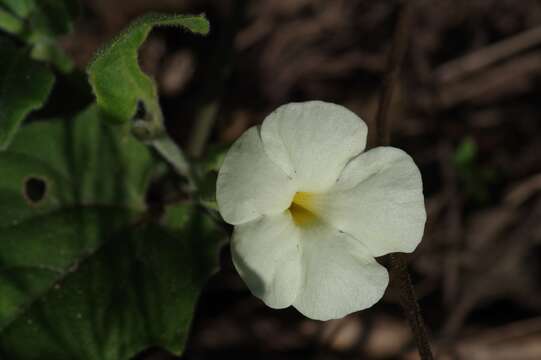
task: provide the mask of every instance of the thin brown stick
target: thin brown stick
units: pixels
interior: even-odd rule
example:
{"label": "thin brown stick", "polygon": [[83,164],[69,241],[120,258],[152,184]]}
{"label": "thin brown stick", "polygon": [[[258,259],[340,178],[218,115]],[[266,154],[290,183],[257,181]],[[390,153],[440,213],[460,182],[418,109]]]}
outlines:
{"label": "thin brown stick", "polygon": [[450,61],[440,66],[435,72],[435,76],[438,82],[442,84],[446,84],[468,76],[475,72],[501,61],[507,59],[516,54],[541,44],[541,26],[528,30],[516,35],[468,54],[462,57]]}
{"label": "thin brown stick", "polygon": [[412,18],[411,14],[412,10],[411,0],[403,3],[396,28],[394,32],[392,46],[390,54],[388,55],[385,74],[383,81],[381,94],[379,99],[378,110],[376,117],[376,138],[377,146],[385,146],[390,144],[390,132],[392,125],[391,120],[388,116],[389,110],[394,88],[399,76],[403,59],[407,48],[409,35],[411,28],[410,24]]}
{"label": "thin brown stick", "polygon": [[399,297],[401,305],[412,330],[420,356],[422,360],[433,360],[433,356],[421,311],[407,267],[407,255],[402,253],[396,253],[388,255],[390,259],[391,276],[392,280],[399,289]]}
{"label": "thin brown stick", "polygon": [[[398,22],[394,33],[391,51],[388,57],[386,72],[383,82],[383,86],[379,102],[379,106],[376,118],[377,145],[381,146],[390,145],[390,134],[391,124],[388,114],[394,88],[399,76],[401,66],[406,50],[411,30],[412,14],[413,9],[412,0],[403,3]],[[406,254],[388,254],[391,273],[391,284],[398,287],[400,296],[400,302],[414,335],[420,356],[422,360],[432,360],[433,356],[424,323],[411,279],[407,267],[407,263]]]}

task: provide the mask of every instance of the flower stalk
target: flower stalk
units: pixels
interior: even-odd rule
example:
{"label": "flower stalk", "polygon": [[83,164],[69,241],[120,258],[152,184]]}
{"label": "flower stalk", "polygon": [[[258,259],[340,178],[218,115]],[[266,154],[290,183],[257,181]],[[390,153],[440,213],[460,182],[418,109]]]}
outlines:
{"label": "flower stalk", "polygon": [[[400,10],[399,18],[394,32],[391,50],[388,56],[385,74],[376,117],[376,146],[389,146],[391,138],[391,120],[388,115],[394,89],[399,76],[404,56],[406,52],[412,26],[413,1],[404,1]],[[419,353],[422,360],[433,360],[433,355],[420,308],[407,267],[407,254],[396,253],[385,256],[390,264],[391,285],[399,290],[400,303],[414,335]]]}

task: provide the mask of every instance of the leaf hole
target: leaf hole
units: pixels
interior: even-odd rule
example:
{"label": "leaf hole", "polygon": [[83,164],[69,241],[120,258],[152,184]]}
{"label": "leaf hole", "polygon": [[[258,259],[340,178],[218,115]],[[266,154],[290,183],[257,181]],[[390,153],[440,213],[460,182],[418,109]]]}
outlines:
{"label": "leaf hole", "polygon": [[30,205],[37,205],[44,200],[46,196],[48,188],[48,184],[46,179],[41,177],[32,176],[25,179],[23,187],[23,195],[24,197]]}
{"label": "leaf hole", "polygon": [[138,100],[137,103],[136,112],[133,119],[136,120],[141,119],[145,119],[147,115],[147,112],[146,107],[142,100]]}

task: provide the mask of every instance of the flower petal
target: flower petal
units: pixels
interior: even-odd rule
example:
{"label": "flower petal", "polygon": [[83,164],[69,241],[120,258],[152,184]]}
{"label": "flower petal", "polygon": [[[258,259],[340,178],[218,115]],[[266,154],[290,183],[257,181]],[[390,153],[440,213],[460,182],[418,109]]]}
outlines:
{"label": "flower petal", "polygon": [[284,308],[292,304],[297,295],[301,278],[301,257],[299,241],[299,230],[294,224],[288,211],[276,215],[266,216],[248,223],[236,226],[233,236],[231,246],[232,256],[235,267],[253,294],[261,299],[269,306],[273,308]]}
{"label": "flower petal", "polygon": [[236,141],[228,152],[218,174],[216,196],[219,210],[225,221],[231,224],[240,224],[254,219],[264,214],[277,214],[288,208],[295,193],[291,179],[274,163],[267,156],[263,148],[258,127],[253,127],[248,130]]}
{"label": "flower petal", "polygon": [[316,192],[323,191],[335,182],[346,163],[352,158],[364,150],[366,144],[367,126],[356,114],[339,105],[318,101],[312,101],[301,103],[292,103],[279,107],[265,119],[262,126],[261,135],[265,150],[270,158],[277,164],[291,177],[295,178],[300,190],[306,192]]}
{"label": "flower petal", "polygon": [[368,250],[359,242],[348,235],[326,225],[321,225],[303,229],[301,241],[304,277],[301,289],[293,305],[307,317],[318,320],[336,319],[371,306],[383,296],[389,280],[387,270],[375,261]]}
{"label": "flower petal", "polygon": [[317,213],[324,220],[339,229],[350,234],[364,244],[375,257],[394,252],[412,252],[421,241],[426,220],[426,213],[422,188],[422,180],[419,170],[410,156],[400,149],[389,147],[379,147],[362,154],[348,164],[335,185],[328,193],[316,196],[314,202]]}

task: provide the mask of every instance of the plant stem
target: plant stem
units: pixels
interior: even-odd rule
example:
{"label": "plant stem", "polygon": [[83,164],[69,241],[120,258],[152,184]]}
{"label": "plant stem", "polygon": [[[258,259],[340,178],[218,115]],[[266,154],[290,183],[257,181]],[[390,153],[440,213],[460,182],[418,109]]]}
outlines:
{"label": "plant stem", "polygon": [[197,112],[196,122],[191,134],[191,139],[188,145],[187,153],[196,158],[200,157],[204,151],[209,138],[217,116],[219,108],[219,102],[218,98],[204,105],[203,105],[201,110]]}
{"label": "plant stem", "polygon": [[[411,28],[413,5],[413,0],[404,1],[394,33],[392,47],[388,57],[376,119],[377,146],[385,146],[390,145],[391,121],[388,115],[394,88],[399,76],[402,62],[407,48]],[[422,360],[432,360],[433,357],[428,337],[415,292],[407,267],[407,258],[405,254],[396,253],[387,256],[390,264],[391,283],[398,288],[400,296],[400,303],[414,335],[420,356]]]}
{"label": "plant stem", "polygon": [[195,186],[196,182],[189,162],[182,151],[166,133],[158,138],[150,141],[150,144],[157,152],[161,156],[169,163],[178,174],[185,176],[191,186]]}
{"label": "plant stem", "polygon": [[388,116],[393,93],[395,87],[400,74],[401,66],[406,51],[411,30],[412,12],[412,5],[413,0],[408,0],[403,3],[399,14],[399,18],[394,33],[393,38],[392,47],[387,59],[386,69],[383,81],[381,94],[379,99],[378,110],[376,117],[376,138],[377,146],[386,146],[390,144],[391,120]]}
{"label": "plant stem", "polygon": [[417,347],[422,360],[432,360],[433,356],[430,344],[419,305],[411,279],[407,267],[407,255],[402,253],[396,253],[388,255],[390,259],[391,274],[392,280],[399,289],[399,293],[400,303],[414,335]]}
{"label": "plant stem", "polygon": [[190,139],[187,148],[187,154],[193,158],[198,158],[203,155],[220,110],[223,96],[226,91],[227,82],[233,70],[233,66],[235,55],[235,37],[244,19],[247,5],[247,0],[235,0],[230,3],[231,7],[223,28],[217,35],[217,44],[213,53],[213,58],[207,76],[209,80],[207,84],[203,87],[199,98],[203,99],[202,103],[198,104],[200,109],[195,116],[195,123],[190,135]]}

